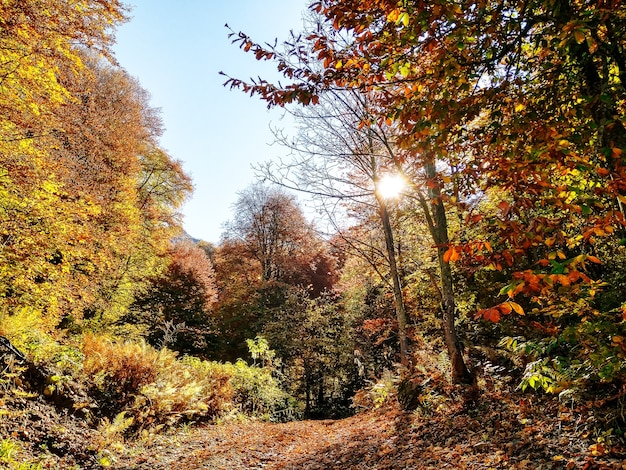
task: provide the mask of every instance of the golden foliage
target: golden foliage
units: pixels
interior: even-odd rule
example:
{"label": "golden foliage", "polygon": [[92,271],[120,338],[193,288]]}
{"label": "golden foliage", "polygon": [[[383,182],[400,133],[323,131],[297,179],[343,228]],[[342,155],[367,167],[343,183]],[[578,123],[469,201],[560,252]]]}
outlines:
{"label": "golden foliage", "polygon": [[197,419],[214,417],[227,409],[232,401],[233,393],[229,383],[230,376],[222,366],[193,358],[178,359],[175,353],[166,349],[157,350],[143,342],[117,342],[105,337],[89,334],[84,337],[83,346],[84,358],[83,371],[87,376],[105,414],[114,415],[125,409],[133,416],[135,427],[143,427],[166,423],[172,424],[181,419],[193,417]]}

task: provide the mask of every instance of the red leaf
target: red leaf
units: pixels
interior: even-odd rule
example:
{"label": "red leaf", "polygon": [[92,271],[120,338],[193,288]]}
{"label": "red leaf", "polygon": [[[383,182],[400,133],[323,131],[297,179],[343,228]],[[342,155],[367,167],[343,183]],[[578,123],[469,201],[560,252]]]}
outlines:
{"label": "red leaf", "polygon": [[494,308],[488,308],[483,314],[484,318],[495,323],[499,321],[501,317],[500,312],[498,309]]}

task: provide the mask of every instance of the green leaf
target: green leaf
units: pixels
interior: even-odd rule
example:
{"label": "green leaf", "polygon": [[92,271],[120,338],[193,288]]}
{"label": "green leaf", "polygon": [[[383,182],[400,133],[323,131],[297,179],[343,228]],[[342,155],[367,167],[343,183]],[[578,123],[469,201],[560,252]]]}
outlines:
{"label": "green leaf", "polygon": [[566,266],[567,263],[559,263],[554,260],[549,261],[552,265],[551,275],[552,274],[562,274],[565,272]]}

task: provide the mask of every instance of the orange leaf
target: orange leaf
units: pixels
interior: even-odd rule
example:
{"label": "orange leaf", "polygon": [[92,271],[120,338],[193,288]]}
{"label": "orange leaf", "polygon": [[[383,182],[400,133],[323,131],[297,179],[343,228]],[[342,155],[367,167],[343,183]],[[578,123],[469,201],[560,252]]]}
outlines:
{"label": "orange leaf", "polygon": [[443,257],[443,261],[447,264],[450,260],[452,256],[455,251],[453,247],[449,247],[447,251],[444,253]]}
{"label": "orange leaf", "polygon": [[508,211],[510,207],[509,203],[506,201],[502,201],[498,204],[498,208],[500,208],[505,214],[509,212]]}
{"label": "orange leaf", "polygon": [[594,263],[598,264],[602,264],[601,260],[594,256],[590,255],[589,255],[585,258],[588,260]]}
{"label": "orange leaf", "polygon": [[505,315],[510,314],[512,310],[512,308],[509,302],[506,302],[499,305],[500,312]]}
{"label": "orange leaf", "polygon": [[578,29],[573,32],[575,41],[579,44],[581,44],[584,42],[586,37],[585,34],[584,30]]}
{"label": "orange leaf", "polygon": [[557,280],[564,286],[566,287],[570,285],[571,284],[569,276],[560,274],[562,275],[560,275],[557,276]]}

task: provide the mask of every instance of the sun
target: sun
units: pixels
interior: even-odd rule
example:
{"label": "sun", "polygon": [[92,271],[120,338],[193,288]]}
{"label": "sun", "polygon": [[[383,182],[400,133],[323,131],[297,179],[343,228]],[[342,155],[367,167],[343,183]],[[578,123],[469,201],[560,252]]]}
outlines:
{"label": "sun", "polygon": [[382,177],[379,181],[377,187],[377,191],[380,196],[386,199],[391,199],[399,197],[401,193],[402,193],[406,186],[406,181],[402,175],[394,174],[387,174]]}

